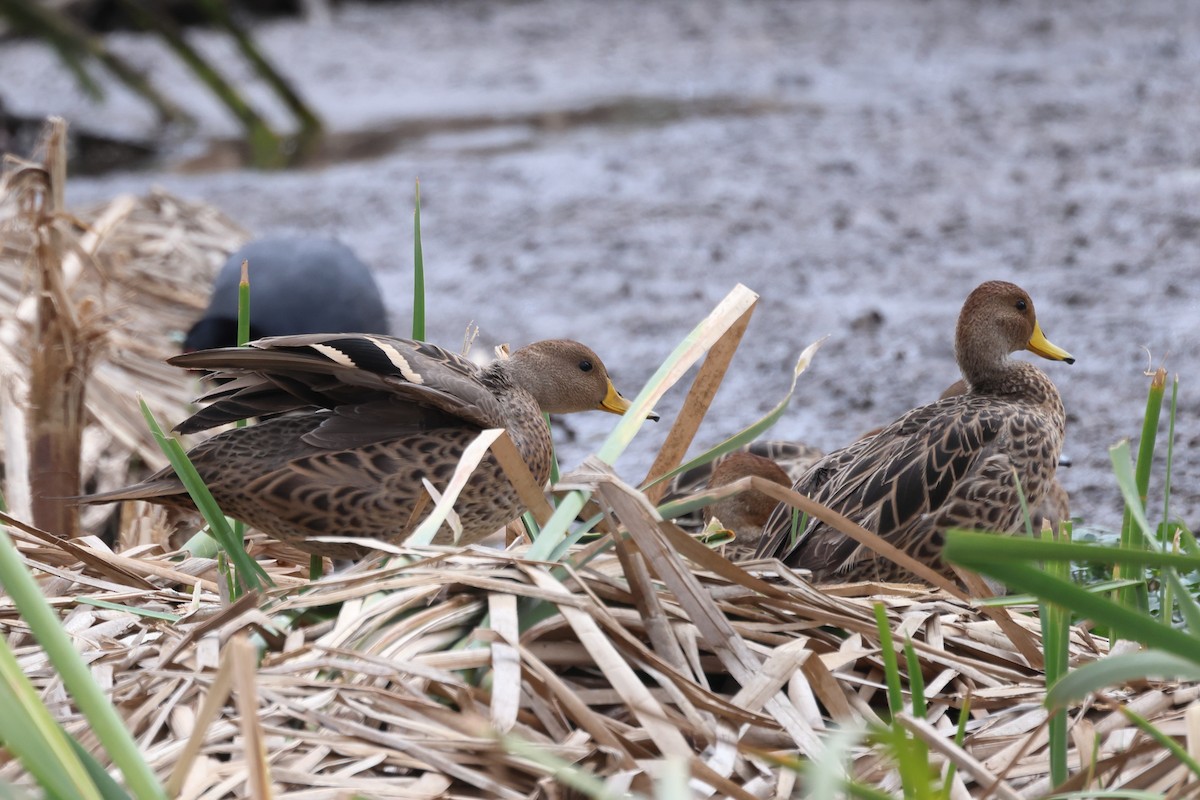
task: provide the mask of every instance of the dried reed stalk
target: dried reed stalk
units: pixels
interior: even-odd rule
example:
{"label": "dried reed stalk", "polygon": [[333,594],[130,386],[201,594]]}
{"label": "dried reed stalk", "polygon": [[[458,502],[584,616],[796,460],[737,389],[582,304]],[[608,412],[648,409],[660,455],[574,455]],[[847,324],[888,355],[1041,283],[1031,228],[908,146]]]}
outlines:
{"label": "dried reed stalk", "polygon": [[[6,379],[0,390],[0,456],[4,464],[5,495],[16,518],[32,520],[28,448],[40,440],[43,453],[69,464],[79,462],[51,446],[53,431],[80,419],[80,401],[84,427],[79,478],[44,471],[38,490],[42,506],[39,526],[61,535],[70,530],[98,531],[112,514],[111,506],[82,508],[80,525],[44,516],[59,506],[54,498],[78,493],[80,480],[88,491],[101,491],[130,483],[165,463],[138,410],[137,395],[141,394],[160,419],[176,420],[197,391],[193,377],[163,362],[179,348],[171,332],[183,332],[202,313],[211,279],[229,252],[247,240],[247,234],[209,205],[186,202],[157,191],[139,199],[125,194],[92,209],[69,213],[61,207],[61,178],[54,193],[49,167],[8,157],[0,189],[0,370]],[[169,529],[162,514],[144,516],[121,529],[121,542],[127,547],[154,542],[165,544]],[[45,353],[55,369],[39,366],[39,392],[48,393],[52,402],[30,400],[32,362]],[[60,329],[42,331],[57,353],[33,344],[39,317]],[[40,266],[43,257],[59,255],[58,268],[45,272]],[[49,428],[32,433],[34,413],[50,420]],[[107,346],[91,352],[102,332]]]}
{"label": "dried reed stalk", "polygon": [[77,508],[61,499],[80,493],[80,460],[86,390],[96,333],[87,330],[86,313],[71,296],[63,267],[66,244],[61,231],[66,174],[66,122],[60,118],[51,118],[41,145],[45,154],[36,198],[26,207],[30,215],[28,221],[36,236],[36,309],[30,365],[28,442],[31,503],[34,523],[40,528],[68,537],[79,535],[79,516]]}

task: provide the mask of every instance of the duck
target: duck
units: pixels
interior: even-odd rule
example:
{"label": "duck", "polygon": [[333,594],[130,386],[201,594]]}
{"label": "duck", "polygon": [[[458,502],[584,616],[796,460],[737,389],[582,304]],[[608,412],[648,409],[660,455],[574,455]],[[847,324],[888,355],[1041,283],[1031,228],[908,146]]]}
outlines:
{"label": "duck", "polygon": [[252,240],[228,256],[214,280],[207,308],[184,336],[183,352],[237,345],[238,302],[242,263],[248,263],[250,290],[250,339],[284,335],[351,332],[389,334],[388,317],[382,295],[370,269],[349,246],[333,238],[309,235],[275,235]]}
{"label": "duck", "polygon": [[[187,435],[257,416],[259,423],[224,431],[191,448],[188,455],[224,513],[310,554],[338,559],[359,559],[372,549],[357,544],[316,541],[317,537],[350,537],[399,544],[409,536],[432,507],[423,480],[444,491],[466,448],[484,428],[505,428],[539,486],[548,482],[553,454],[550,431],[543,415],[599,410],[622,415],[631,405],[614,386],[604,364],[591,348],[570,339],[536,341],[484,366],[430,343],[371,334],[310,334],[263,338],[246,346],[178,354],[167,361],[182,368],[210,371],[217,386],[198,401],[206,405],[174,428]],[[433,543],[466,545],[479,541],[518,517],[526,508],[490,453],[478,464],[454,505],[463,529],[457,539],[444,524]],[[182,483],[169,467],[132,486],[80,498],[87,504],[139,499],[181,509],[195,509]]]}
{"label": "duck", "polygon": [[[751,442],[737,449],[684,471],[673,478],[659,503],[660,506],[685,500],[702,491],[728,485],[743,477],[758,476],[788,487],[813,463],[824,455],[821,450],[801,442],[763,439]],[[673,517],[676,524],[688,531],[697,532],[706,527],[715,519],[735,534],[735,548],[726,550],[727,554],[751,555],[777,502],[754,490],[710,503],[698,511],[687,511]]]}
{"label": "duck", "polygon": [[[706,528],[715,523],[734,532],[736,539],[726,553],[733,559],[752,554],[778,501],[753,488],[714,502],[702,508],[703,523]],[[732,483],[745,477],[760,477],[783,486],[790,486],[792,481],[787,472],[773,459],[751,452],[735,451],[716,463],[707,482],[707,489],[715,489]]]}
{"label": "duck", "polygon": [[[948,528],[963,528],[1007,534],[1018,532],[1024,523],[1017,488],[1018,480],[1031,508],[1036,508],[1051,493],[1065,435],[1066,417],[1061,398],[1052,380],[1033,364],[1011,358],[1012,353],[1025,349],[1048,360],[1075,363],[1071,354],[1051,343],[1042,332],[1030,295],[1011,282],[988,281],[973,289],[962,306],[955,331],[955,353],[966,391],[909,411],[874,434],[832,452],[811,466],[792,488],[847,517],[920,562],[950,576],[940,554]],[[756,555],[779,558],[787,564],[808,569],[814,583],[866,581],[921,582],[915,575],[815,518],[793,536],[791,506],[781,503],[771,515]]]}

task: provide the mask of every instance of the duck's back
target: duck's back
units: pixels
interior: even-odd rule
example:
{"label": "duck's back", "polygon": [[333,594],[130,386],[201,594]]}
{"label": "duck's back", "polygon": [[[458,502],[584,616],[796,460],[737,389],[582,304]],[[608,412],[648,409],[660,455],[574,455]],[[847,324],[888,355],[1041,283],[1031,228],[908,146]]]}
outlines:
{"label": "duck's back", "polygon": [[[945,531],[952,527],[1014,532],[1023,522],[1017,492],[1017,475],[1030,506],[1038,504],[1052,481],[1061,449],[1065,422],[1061,401],[1049,378],[1030,364],[1021,369],[1024,391],[972,392],[913,409],[876,434],[832,453],[813,466],[796,484],[796,490],[837,511],[921,561],[937,565]],[[902,580],[911,577],[906,571],[822,522],[813,520],[792,546],[790,507],[780,507],[767,526],[767,550],[792,564],[813,570],[816,580]]]}

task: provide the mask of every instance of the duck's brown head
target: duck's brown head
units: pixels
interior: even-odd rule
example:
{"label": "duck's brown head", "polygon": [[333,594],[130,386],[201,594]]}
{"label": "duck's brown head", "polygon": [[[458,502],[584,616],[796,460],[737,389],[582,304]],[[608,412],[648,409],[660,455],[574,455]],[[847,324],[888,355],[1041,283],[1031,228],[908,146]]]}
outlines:
{"label": "duck's brown head", "polygon": [[[742,544],[754,544],[778,503],[775,499],[756,490],[750,490],[705,506],[702,513],[706,524],[715,517],[727,527],[737,533]],[[707,485],[710,490],[727,485],[745,477],[761,477],[783,486],[790,487],[792,482],[787,474],[774,460],[748,452],[734,452],[719,462],[714,468]]]}
{"label": "duck's brown head", "polygon": [[507,369],[513,380],[532,394],[542,411],[553,414],[570,413],[589,410],[601,410],[617,414],[624,414],[632,404],[614,387],[603,361],[589,348],[574,340],[556,339],[536,342],[514,352],[509,359]]}
{"label": "duck's brown head", "polygon": [[1042,332],[1036,316],[1033,302],[1027,292],[1014,284],[1001,281],[989,281],[980,285],[967,297],[959,316],[956,333],[956,357],[965,378],[973,386],[984,382],[1003,370],[1011,353],[1021,350],[1028,350],[1047,359],[1074,363],[1074,358],[1070,354],[1048,341]]}

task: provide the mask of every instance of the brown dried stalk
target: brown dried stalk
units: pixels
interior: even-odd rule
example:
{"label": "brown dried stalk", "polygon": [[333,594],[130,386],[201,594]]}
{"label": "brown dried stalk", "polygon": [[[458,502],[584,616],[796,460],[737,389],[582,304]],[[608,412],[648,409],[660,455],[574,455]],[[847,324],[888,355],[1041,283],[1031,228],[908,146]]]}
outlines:
{"label": "brown dried stalk", "polygon": [[60,223],[64,209],[66,170],[66,122],[60,118],[51,118],[42,145],[46,156],[39,175],[42,179],[26,208],[36,239],[36,311],[31,352],[28,438],[33,521],[38,527],[68,538],[79,534],[78,510],[61,499],[80,493],[80,457],[86,387],[94,341],[82,320],[86,308],[78,307],[67,290],[63,267],[66,245]]}

